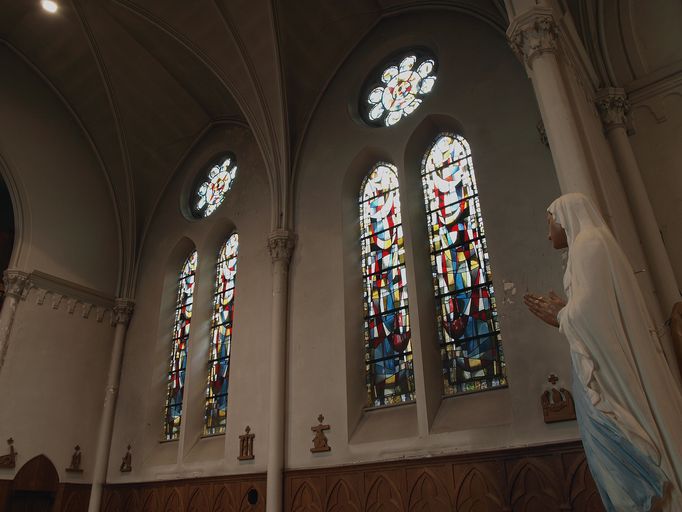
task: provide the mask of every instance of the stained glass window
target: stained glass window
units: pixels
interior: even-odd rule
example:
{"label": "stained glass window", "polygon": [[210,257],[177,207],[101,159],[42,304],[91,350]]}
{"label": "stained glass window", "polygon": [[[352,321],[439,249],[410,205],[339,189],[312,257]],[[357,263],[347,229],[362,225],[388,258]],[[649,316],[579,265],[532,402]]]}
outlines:
{"label": "stained glass window", "polygon": [[187,344],[189,339],[195,277],[197,262],[197,253],[195,249],[188,257],[183,264],[178,281],[174,324],[173,328],[171,353],[167,381],[167,393],[165,405],[164,438],[168,440],[178,439],[181,421],[187,354]]}
{"label": "stained glass window", "polygon": [[234,312],[234,301],[235,281],[237,269],[238,235],[234,232],[220,248],[216,272],[216,282],[213,314],[211,323],[208,374],[205,409],[204,435],[225,434],[226,423],[231,341]]}
{"label": "stained glass window", "polygon": [[361,106],[367,122],[373,125],[382,126],[392,126],[416,110],[423,101],[423,97],[430,93],[434,86],[436,79],[436,62],[434,58],[426,57],[420,52],[411,52],[398,60],[388,63],[366,90]]}
{"label": "stained glass window", "polygon": [[198,217],[207,217],[213,213],[222,203],[226,194],[231,188],[235,178],[237,170],[236,161],[234,155],[228,154],[211,166],[205,178],[201,180],[195,190],[192,207],[194,214]]}
{"label": "stained glass window", "polygon": [[401,222],[400,197],[396,166],[385,163],[378,163],[364,180],[359,200],[360,206],[362,268],[364,287],[364,301],[365,357],[369,406],[380,406],[414,400],[414,382],[408,306],[406,271],[404,261],[403,229]]}
{"label": "stained glass window", "polygon": [[442,133],[427,152],[422,163],[422,181],[424,190],[430,241],[432,272],[436,299],[445,395],[484,390],[506,385],[505,368],[484,228],[470,149],[466,140],[460,136]]}

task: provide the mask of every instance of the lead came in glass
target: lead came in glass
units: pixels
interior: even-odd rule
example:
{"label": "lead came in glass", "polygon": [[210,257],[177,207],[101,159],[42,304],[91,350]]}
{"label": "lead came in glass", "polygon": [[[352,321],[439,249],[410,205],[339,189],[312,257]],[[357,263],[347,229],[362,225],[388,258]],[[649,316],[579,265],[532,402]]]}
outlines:
{"label": "lead came in glass", "polygon": [[167,382],[167,392],[165,404],[164,427],[164,440],[178,440],[181,421],[188,341],[192,316],[192,308],[197,260],[197,252],[193,251],[185,261],[181,270],[178,281],[176,305],[171,352]]}
{"label": "lead came in glass", "polygon": [[365,350],[368,396],[368,405],[373,406],[382,406],[414,400],[414,381],[412,365],[406,272],[404,264],[404,251],[400,209],[400,198],[396,168],[392,164],[380,163],[374,167],[363,183],[360,198],[360,210],[362,267],[364,284]]}
{"label": "lead came in glass", "polygon": [[213,213],[222,203],[226,194],[231,188],[235,178],[237,170],[236,162],[234,157],[230,155],[225,157],[218,163],[212,166],[208,172],[206,179],[199,184],[195,191],[195,196],[193,205],[193,209],[196,215],[200,217],[207,217]]}
{"label": "lead came in glass", "polygon": [[220,248],[216,273],[216,281],[213,318],[211,323],[207,389],[206,394],[204,426],[204,435],[224,434],[226,429],[227,407],[232,330],[234,318],[234,295],[237,269],[238,241],[238,235],[234,232]]}
{"label": "lead came in glass", "polygon": [[444,134],[439,136],[424,158],[422,166],[422,180],[425,196],[431,253],[432,272],[437,305],[438,329],[442,356],[444,391],[445,395],[490,389],[506,385],[505,367],[484,229],[470,149],[466,140],[460,136]]}
{"label": "lead came in glass", "polygon": [[396,124],[404,117],[409,115],[417,109],[422,102],[424,97],[432,91],[436,80],[435,71],[435,59],[430,58],[418,57],[417,53],[410,53],[394,64],[389,65],[381,72],[379,80],[371,87],[366,97],[366,119],[371,124],[389,126]]}

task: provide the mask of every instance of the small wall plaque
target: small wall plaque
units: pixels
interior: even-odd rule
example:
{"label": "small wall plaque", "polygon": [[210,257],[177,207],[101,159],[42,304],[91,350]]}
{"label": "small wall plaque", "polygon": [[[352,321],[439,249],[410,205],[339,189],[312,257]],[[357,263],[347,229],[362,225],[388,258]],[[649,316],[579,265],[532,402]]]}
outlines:
{"label": "small wall plaque", "polygon": [[0,468],[9,468],[7,469],[15,468],[16,462],[16,457],[18,454],[15,450],[13,445],[14,443],[13,438],[10,438],[6,441],[9,446],[9,453],[4,455],[0,456]]}
{"label": "small wall plaque", "polygon": [[68,472],[81,473],[84,471],[81,468],[81,450],[79,445],[74,446],[74,452],[72,456],[70,466],[64,470]]}
{"label": "small wall plaque", "polygon": [[315,434],[313,441],[313,447],[309,450],[313,453],[326,452],[331,451],[331,448],[328,443],[328,440],[324,432],[325,431],[330,429],[330,425],[326,424],[323,424],[324,417],[321,413],[318,417],[319,424],[310,428]]}
{"label": "small wall plaque", "polygon": [[549,423],[568,421],[575,420],[576,418],[574,401],[570,392],[562,387],[557,389],[556,385],[559,379],[555,374],[550,374],[548,380],[552,385],[552,389],[544,392],[541,397],[541,401],[543,410],[544,422]]}
{"label": "small wall plaque", "polygon": [[245,434],[239,436],[240,449],[240,453],[237,460],[251,460],[255,458],[253,451],[254,442],[255,434],[251,434],[250,426],[247,425],[245,429]]}
{"label": "small wall plaque", "polygon": [[122,462],[120,466],[120,472],[131,472],[132,468],[132,460],[131,447],[130,443],[127,447],[127,451],[123,458],[122,457]]}

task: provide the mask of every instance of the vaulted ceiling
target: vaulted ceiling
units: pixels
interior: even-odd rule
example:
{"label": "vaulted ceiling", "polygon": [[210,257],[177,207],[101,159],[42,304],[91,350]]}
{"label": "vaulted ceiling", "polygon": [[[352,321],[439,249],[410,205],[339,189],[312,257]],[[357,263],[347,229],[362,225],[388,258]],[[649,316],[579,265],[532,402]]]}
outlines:
{"label": "vaulted ceiling", "polygon": [[111,182],[125,239],[123,249],[133,266],[140,239],[159,195],[186,153],[209,126],[227,120],[248,123],[258,142],[271,180],[276,225],[278,211],[282,211],[295,152],[305,134],[306,125],[322,93],[340,65],[369,30],[385,17],[422,9],[454,9],[482,18],[503,31],[507,24],[502,0],[197,0],[58,0],[60,10],[52,16],[41,9],[39,0],[0,0],[0,40],[24,59],[52,87],[80,123]]}

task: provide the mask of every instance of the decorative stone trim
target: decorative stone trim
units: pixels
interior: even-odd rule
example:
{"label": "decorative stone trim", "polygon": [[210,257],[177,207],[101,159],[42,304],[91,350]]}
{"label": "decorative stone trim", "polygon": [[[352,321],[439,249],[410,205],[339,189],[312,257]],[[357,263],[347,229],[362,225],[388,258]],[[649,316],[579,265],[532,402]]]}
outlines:
{"label": "decorative stone trim", "polygon": [[273,263],[279,261],[283,261],[287,264],[290,260],[297,240],[295,233],[285,229],[276,229],[268,236],[268,247]]}
{"label": "decorative stone trim", "polygon": [[630,110],[630,106],[625,91],[618,88],[609,88],[600,90],[596,99],[596,105],[602,121],[605,130],[609,131],[613,129],[626,126],[628,121],[627,117]]}
{"label": "decorative stone trim", "polygon": [[4,293],[5,297],[13,297],[18,299],[25,298],[30,289],[29,274],[18,270],[8,269],[3,272],[3,282],[5,290]]}
{"label": "decorative stone trim", "polygon": [[512,49],[519,59],[531,68],[534,59],[544,53],[555,53],[557,49],[557,43],[559,31],[550,8],[536,7],[513,19],[507,31],[508,41]]}
{"label": "decorative stone trim", "polygon": [[129,299],[121,298],[115,298],[115,304],[113,309],[112,322],[114,324],[123,324],[127,326],[133,313],[134,309],[134,301]]}

